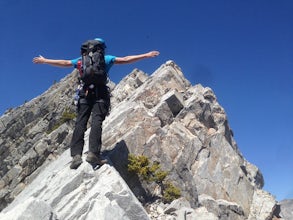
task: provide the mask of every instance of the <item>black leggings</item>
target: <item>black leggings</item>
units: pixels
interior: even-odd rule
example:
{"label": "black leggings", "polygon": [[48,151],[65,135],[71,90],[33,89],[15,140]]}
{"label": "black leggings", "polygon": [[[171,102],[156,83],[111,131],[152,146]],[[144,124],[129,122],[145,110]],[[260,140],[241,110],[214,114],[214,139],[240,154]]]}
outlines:
{"label": "black leggings", "polygon": [[71,156],[80,155],[82,154],[84,145],[84,135],[87,128],[87,123],[92,113],[92,120],[91,129],[89,137],[89,151],[99,155],[100,153],[102,142],[101,138],[102,134],[102,123],[108,113],[109,107],[109,102],[102,100],[97,101],[96,99],[89,99],[81,98],[78,107],[78,113],[72,138],[70,146],[71,150]]}

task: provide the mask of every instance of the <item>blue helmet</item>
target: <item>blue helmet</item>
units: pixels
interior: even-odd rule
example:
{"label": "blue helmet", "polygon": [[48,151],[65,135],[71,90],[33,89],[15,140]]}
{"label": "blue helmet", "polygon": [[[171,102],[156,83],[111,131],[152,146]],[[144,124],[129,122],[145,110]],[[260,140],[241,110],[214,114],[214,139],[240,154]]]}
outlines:
{"label": "blue helmet", "polygon": [[96,40],[103,44],[104,48],[106,48],[106,46],[105,41],[101,38],[97,38],[93,39]]}

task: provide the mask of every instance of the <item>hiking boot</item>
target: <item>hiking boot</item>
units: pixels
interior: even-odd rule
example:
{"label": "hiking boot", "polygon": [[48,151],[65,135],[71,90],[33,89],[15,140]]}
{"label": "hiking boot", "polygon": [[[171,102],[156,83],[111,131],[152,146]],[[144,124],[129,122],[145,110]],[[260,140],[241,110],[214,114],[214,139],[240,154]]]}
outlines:
{"label": "hiking boot", "polygon": [[76,169],[81,165],[82,161],[81,155],[75,155],[72,160],[70,167],[72,169]]}
{"label": "hiking boot", "polygon": [[101,156],[95,154],[91,152],[88,152],[88,154],[86,158],[86,161],[91,164],[102,166],[104,164],[108,162],[106,159],[102,159]]}

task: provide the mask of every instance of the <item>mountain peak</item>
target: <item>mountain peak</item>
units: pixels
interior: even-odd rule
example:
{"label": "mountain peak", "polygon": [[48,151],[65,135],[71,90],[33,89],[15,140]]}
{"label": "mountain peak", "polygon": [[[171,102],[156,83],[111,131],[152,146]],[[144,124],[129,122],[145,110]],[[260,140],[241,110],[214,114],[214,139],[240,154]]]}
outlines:
{"label": "mountain peak", "polygon": [[[74,219],[81,212],[84,219],[92,219],[88,216],[101,216],[97,213],[107,213],[110,206],[112,214],[120,215],[121,219],[137,219],[132,210],[143,219],[154,219],[172,217],[176,219],[183,215],[199,219],[269,219],[273,216],[278,205],[273,196],[263,190],[264,181],[260,170],[242,156],[233,137],[233,132],[229,125],[227,116],[211,88],[200,85],[191,85],[175,62],[170,60],[163,64],[150,76],[136,68],[118,84],[112,86],[111,112],[103,123],[103,153],[112,162],[94,171],[85,161],[77,171],[70,170],[68,164],[70,160],[67,150],[72,133],[74,121],[69,119],[60,123],[64,111],[74,111],[72,100],[77,71],[74,71],[40,96],[1,117],[0,122],[1,163],[0,182],[2,213],[3,219],[16,209],[17,205],[23,203],[22,208],[26,211],[36,203],[42,205],[51,216],[56,216],[60,219]],[[167,180],[181,190],[181,198],[170,204],[165,204],[159,199],[161,195],[158,185],[147,183],[127,170],[129,154],[146,156],[153,162],[158,162],[163,170],[168,172]],[[128,198],[129,206],[122,205],[119,199],[122,195]],[[72,205],[76,198],[80,198],[80,210]],[[110,174],[114,176],[116,183],[110,183]],[[87,150],[88,131],[85,137]],[[107,186],[103,193],[98,190]],[[147,214],[142,206],[149,210]],[[108,219],[105,215],[99,219]],[[92,201],[88,206],[85,201]],[[27,204],[22,202],[29,198]]]}

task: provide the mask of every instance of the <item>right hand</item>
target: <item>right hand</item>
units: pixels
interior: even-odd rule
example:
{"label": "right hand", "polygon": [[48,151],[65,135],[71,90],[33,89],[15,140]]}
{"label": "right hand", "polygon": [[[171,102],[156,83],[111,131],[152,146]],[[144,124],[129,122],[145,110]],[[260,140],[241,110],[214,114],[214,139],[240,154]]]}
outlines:
{"label": "right hand", "polygon": [[38,64],[44,64],[46,59],[42,56],[40,54],[38,57],[34,57],[33,59],[33,63]]}

